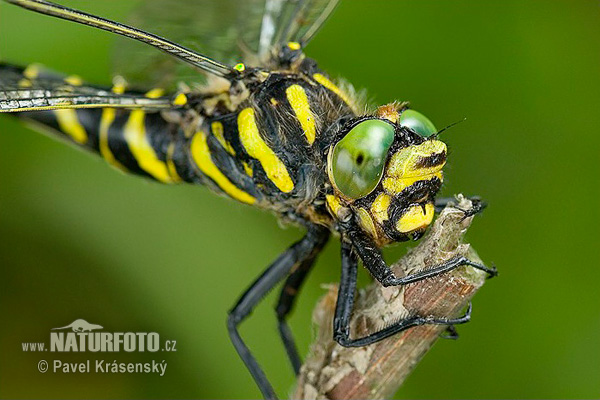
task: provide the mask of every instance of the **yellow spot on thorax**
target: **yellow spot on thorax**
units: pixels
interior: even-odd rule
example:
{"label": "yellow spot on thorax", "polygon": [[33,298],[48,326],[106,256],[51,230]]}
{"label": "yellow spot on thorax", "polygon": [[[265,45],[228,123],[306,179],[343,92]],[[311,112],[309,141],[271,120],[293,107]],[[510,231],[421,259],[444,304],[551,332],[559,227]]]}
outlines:
{"label": "yellow spot on thorax", "polygon": [[215,137],[227,152],[232,155],[235,155],[235,152],[233,148],[229,142],[227,142],[224,136],[224,128],[222,123],[217,121],[216,121],[211,124],[211,131]]}
{"label": "yellow spot on thorax", "polygon": [[236,187],[217,167],[212,160],[207,142],[205,133],[199,130],[193,137],[191,143],[191,153],[194,161],[202,173],[211,179],[228,195],[232,198],[244,203],[253,204],[256,200],[254,197]]}
{"label": "yellow spot on thorax", "polygon": [[434,208],[433,204],[427,203],[424,211],[421,205],[416,205],[409,208],[400,218],[396,224],[396,229],[401,233],[408,233],[420,228],[423,228],[429,225],[433,219],[434,215]]}
{"label": "yellow spot on thorax", "polygon": [[294,185],[284,164],[273,151],[265,142],[260,135],[254,116],[254,110],[251,108],[246,108],[239,113],[238,118],[238,127],[240,140],[249,155],[260,162],[268,178],[284,193],[289,193],[294,189]]}
{"label": "yellow spot on thorax", "polygon": [[148,140],[145,127],[145,112],[141,110],[135,110],[130,113],[129,118],[124,128],[124,137],[133,156],[136,160],[141,169],[142,169],[158,180],[165,183],[170,183],[174,181],[169,173],[166,165],[163,161],[159,160],[154,150]]}
{"label": "yellow spot on thorax", "polygon": [[233,67],[233,68],[238,71],[241,72],[245,71],[246,68],[244,64],[243,63],[239,63],[237,64]]}
{"label": "yellow spot on thorax", "polygon": [[186,104],[187,104],[188,100],[186,95],[183,93],[179,93],[175,98],[173,102],[173,105],[178,106],[182,106]]}
{"label": "yellow spot on thorax", "polygon": [[270,101],[273,106],[277,106],[279,103],[275,98],[271,98]]}
{"label": "yellow spot on thorax", "polygon": [[311,146],[315,140],[316,132],[315,117],[311,110],[307,95],[304,89],[299,85],[295,84],[290,86],[286,89],[286,96],[304,132],[304,135]]}
{"label": "yellow spot on thorax", "polygon": [[80,144],[83,144],[87,143],[88,135],[85,129],[81,124],[79,120],[75,109],[62,109],[60,110],[55,110],[54,114],[57,120],[60,130],[68,135],[76,142]]}
{"label": "yellow spot on thorax", "polygon": [[341,91],[333,82],[323,75],[319,73],[317,73],[312,76],[317,82],[337,95],[347,104],[352,108],[353,104],[346,94]]}
{"label": "yellow spot on thorax", "polygon": [[291,50],[296,51],[301,49],[301,47],[300,43],[296,42],[288,42],[287,45]]}

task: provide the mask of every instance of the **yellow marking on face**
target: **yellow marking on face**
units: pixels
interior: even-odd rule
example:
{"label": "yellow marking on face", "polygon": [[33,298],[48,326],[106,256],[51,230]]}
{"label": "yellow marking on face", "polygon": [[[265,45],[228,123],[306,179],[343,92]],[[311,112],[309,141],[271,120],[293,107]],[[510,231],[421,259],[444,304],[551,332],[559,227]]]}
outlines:
{"label": "yellow marking on face", "polygon": [[431,167],[423,167],[417,166],[420,160],[427,157],[447,151],[446,144],[438,140],[428,140],[419,145],[415,145],[402,149],[392,156],[387,170],[385,175],[401,178],[416,177],[433,174],[441,170],[445,163]]}
{"label": "yellow marking on face", "polygon": [[82,78],[76,75],[72,75],[67,77],[63,80],[67,83],[73,86],[80,86],[84,83],[83,82]]}
{"label": "yellow marking on face", "polygon": [[253,204],[256,200],[254,197],[236,187],[218,168],[214,163],[211,158],[206,136],[204,132],[200,131],[193,136],[191,144],[191,153],[194,161],[203,174],[207,176],[211,179],[228,195],[234,199],[247,204]]}
{"label": "yellow marking on face", "polygon": [[425,205],[425,213],[423,212],[423,208],[419,205],[415,205],[409,208],[400,218],[396,224],[397,231],[401,233],[408,233],[420,228],[423,228],[429,225],[433,219],[434,215],[434,205],[429,203]]}
{"label": "yellow marking on face", "polygon": [[42,67],[40,64],[31,64],[23,71],[23,75],[30,80],[35,79],[38,77]]}
{"label": "yellow marking on face", "polygon": [[243,167],[246,173],[249,177],[253,177],[253,171],[249,164],[245,162],[242,162]]}
{"label": "yellow marking on face", "polygon": [[186,104],[187,104],[188,100],[186,95],[183,93],[181,93],[177,95],[174,100],[173,103],[175,106],[182,106]]}
{"label": "yellow marking on face", "polygon": [[176,143],[172,142],[168,145],[166,157],[167,163],[167,168],[170,175],[173,180],[173,182],[181,182],[182,180],[178,173],[175,165],[172,158],[175,150],[175,144]]}
{"label": "yellow marking on face", "polygon": [[246,67],[245,68],[245,64],[241,63],[237,63],[239,64],[236,64],[233,68],[238,71],[241,72],[245,71]]}
{"label": "yellow marking on face", "polygon": [[314,143],[316,135],[315,117],[311,110],[307,95],[304,89],[299,85],[295,84],[290,86],[286,90],[286,96],[303,130],[307,140],[311,145]]}
{"label": "yellow marking on face", "polygon": [[136,160],[141,168],[156,179],[165,183],[171,183],[173,180],[168,171],[166,164],[158,158],[154,150],[148,140],[145,127],[145,112],[141,110],[135,110],[131,112],[128,120],[124,127],[124,137],[133,156]]}
{"label": "yellow marking on face", "polygon": [[273,151],[265,142],[260,135],[254,116],[254,110],[251,108],[246,108],[239,113],[238,118],[238,127],[240,140],[249,155],[260,162],[268,178],[284,193],[289,193],[294,189],[294,185],[284,164]]}
{"label": "yellow marking on face", "polygon": [[369,233],[372,237],[376,238],[378,235],[373,221],[367,210],[363,208],[358,208],[357,212],[359,219],[359,223],[364,230]]}
{"label": "yellow marking on face", "polygon": [[339,216],[339,211],[341,210],[342,206],[339,200],[336,196],[332,195],[326,195],[326,203],[333,215],[338,216]]}
{"label": "yellow marking on face", "polygon": [[381,224],[384,221],[389,219],[388,212],[391,200],[390,196],[384,193],[380,193],[374,201],[371,206],[371,212],[377,222]]}
{"label": "yellow marking on face", "polygon": [[430,180],[436,177],[441,181],[443,181],[443,177],[442,172],[436,172],[436,173],[420,176],[411,177],[405,178],[398,178],[394,177],[386,178],[382,181],[385,192],[389,193],[394,195],[399,193],[406,188],[418,181],[426,180]]}
{"label": "yellow marking on face", "polygon": [[216,121],[211,124],[211,130],[213,134],[217,139],[219,142],[228,153],[235,156],[235,152],[233,148],[229,142],[227,142],[224,136],[224,128],[221,122]]}
{"label": "yellow marking on face", "polygon": [[57,110],[53,111],[58,123],[60,130],[68,135],[76,142],[80,144],[84,144],[87,143],[88,135],[85,129],[81,124],[79,120],[75,109],[65,109],[63,110]]}
{"label": "yellow marking on face", "polygon": [[29,79],[25,78],[23,78],[18,82],[18,86],[21,88],[28,88],[32,87],[32,83]]}
{"label": "yellow marking on face", "polygon": [[301,49],[301,45],[297,42],[288,42],[287,45],[291,50],[296,51]]}
{"label": "yellow marking on face", "polygon": [[332,82],[326,77],[319,73],[313,74],[313,77],[318,83],[325,87],[339,96],[343,101],[349,105],[352,105],[352,103],[348,97]]}
{"label": "yellow marking on face", "polygon": [[152,99],[158,98],[164,95],[164,89],[160,88],[154,88],[146,93],[145,96]]}

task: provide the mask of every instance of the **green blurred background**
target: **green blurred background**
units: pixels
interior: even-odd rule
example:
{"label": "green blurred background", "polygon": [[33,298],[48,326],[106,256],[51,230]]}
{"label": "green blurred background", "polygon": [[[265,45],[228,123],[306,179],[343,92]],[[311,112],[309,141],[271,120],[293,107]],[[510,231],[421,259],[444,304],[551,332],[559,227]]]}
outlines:
{"label": "green blurred background", "polygon": [[[597,0],[581,1],[388,1],[346,0],[307,50],[332,76],[343,76],[359,88],[365,88],[376,103],[407,99],[440,127],[468,117],[444,136],[451,150],[444,194],[479,194],[491,204],[467,235],[485,262],[495,262],[502,273],[476,296],[473,322],[460,328],[461,340],[438,342],[397,394],[398,398],[587,398],[600,396],[599,202],[598,161],[600,146],[600,4]],[[6,115],[0,118],[0,398],[251,398],[260,395],[228,340],[225,324],[226,312],[255,276],[288,245],[303,234],[298,228],[280,229],[273,216],[210,194],[206,189],[189,186],[167,187],[116,172],[99,160],[28,129]],[[78,317],[104,326],[107,331],[155,331],[178,342],[176,354],[108,354],[118,361],[167,360],[167,375],[40,374],[36,368],[41,355],[23,353],[20,342],[47,341],[49,328],[66,325]],[[109,84],[111,35],[0,4],[0,54],[4,60],[22,64],[38,61],[54,69],[80,75],[93,82]],[[276,332],[272,294],[241,330],[282,396],[288,393],[294,382]],[[331,241],[304,290],[291,324],[304,354],[313,335],[310,311],[323,291],[320,284],[337,281],[339,272],[339,242]],[[62,3],[123,20],[136,1],[66,1]],[[402,244],[388,251],[388,257],[399,257],[408,247]],[[61,359],[72,362],[87,360],[87,355],[74,353]]]}

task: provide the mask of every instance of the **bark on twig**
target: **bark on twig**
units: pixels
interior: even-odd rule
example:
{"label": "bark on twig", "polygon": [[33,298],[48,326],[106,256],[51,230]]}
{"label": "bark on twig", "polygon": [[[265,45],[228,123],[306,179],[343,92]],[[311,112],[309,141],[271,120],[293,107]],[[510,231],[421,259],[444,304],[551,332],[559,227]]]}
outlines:
{"label": "bark on twig", "polygon": [[[391,397],[444,330],[445,326],[427,325],[410,329],[373,345],[357,348],[343,348],[332,340],[332,322],[337,292],[337,285],[331,285],[328,292],[318,304],[313,312],[313,320],[319,330],[311,347],[310,354],[302,368],[293,399],[381,399]],[[426,316],[458,316],[485,281],[486,272],[463,266],[451,272],[401,288],[395,287],[385,288],[376,282],[359,291],[351,324],[352,337],[361,336],[388,325],[403,316],[415,314]],[[470,200],[457,196],[458,209],[450,205],[443,210],[422,242],[392,267],[395,273],[401,276],[438,264],[457,255],[463,255],[473,261],[482,262],[469,244],[462,244],[463,237],[472,220],[472,216],[463,220],[463,211],[472,208]]]}

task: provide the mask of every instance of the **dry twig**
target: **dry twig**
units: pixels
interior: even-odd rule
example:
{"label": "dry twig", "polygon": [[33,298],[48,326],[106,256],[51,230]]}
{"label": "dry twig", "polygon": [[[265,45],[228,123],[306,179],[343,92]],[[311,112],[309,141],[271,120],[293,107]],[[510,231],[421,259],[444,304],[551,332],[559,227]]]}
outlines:
{"label": "dry twig", "polygon": [[[382,399],[391,397],[444,330],[445,326],[429,325],[413,328],[369,346],[358,348],[343,348],[332,340],[332,322],[338,286],[332,285],[313,312],[313,319],[318,328],[318,332],[299,377],[294,399]],[[463,266],[451,272],[401,288],[395,287],[385,288],[376,282],[359,291],[351,324],[352,337],[361,336],[387,325],[402,316],[416,313],[426,316],[456,316],[460,314],[474,294],[484,284],[486,272]],[[462,239],[473,217],[463,219],[464,211],[473,207],[470,200],[457,196],[458,208],[449,205],[441,213],[421,243],[393,266],[394,272],[401,276],[438,264],[457,255],[463,255],[473,261],[482,262],[470,245],[462,243]]]}

